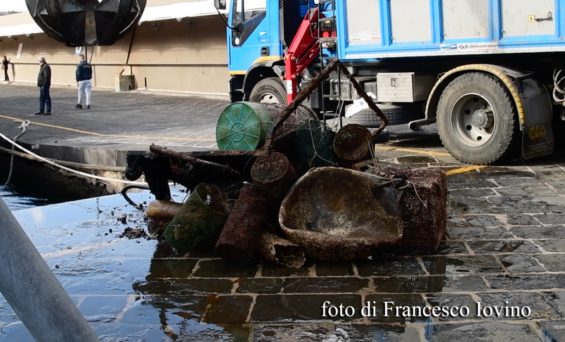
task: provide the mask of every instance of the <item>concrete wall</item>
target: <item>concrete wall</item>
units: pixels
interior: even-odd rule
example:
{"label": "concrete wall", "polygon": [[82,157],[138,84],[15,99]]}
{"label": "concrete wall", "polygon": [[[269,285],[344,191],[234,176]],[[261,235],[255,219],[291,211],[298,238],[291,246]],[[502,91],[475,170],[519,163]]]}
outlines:
{"label": "concrete wall", "polygon": [[[225,26],[221,19],[215,15],[210,17],[186,18],[180,21],[172,20],[144,23],[137,28],[135,33],[131,32],[113,46],[89,47],[87,53],[94,69],[93,81],[96,88],[114,88],[118,75],[134,74],[138,88],[144,88],[146,84],[148,90],[156,90],[182,92],[222,97],[227,96],[228,88],[227,56],[225,38]],[[78,60],[74,49],[47,37],[43,34],[0,39],[0,56],[7,55],[13,64],[10,73],[10,80],[35,83],[39,66],[37,60],[39,56],[45,56],[52,69],[52,82],[56,85],[75,86],[75,67]],[[16,59],[19,43],[23,44],[20,57]]]}

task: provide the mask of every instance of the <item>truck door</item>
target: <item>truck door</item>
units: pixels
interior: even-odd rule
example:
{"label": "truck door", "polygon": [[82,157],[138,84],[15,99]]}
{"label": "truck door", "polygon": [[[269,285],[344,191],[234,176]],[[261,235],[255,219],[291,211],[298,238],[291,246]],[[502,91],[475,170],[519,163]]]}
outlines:
{"label": "truck door", "polygon": [[270,46],[271,40],[269,26],[269,20],[266,10],[267,0],[233,0],[230,20],[232,28],[228,34],[229,52],[229,69],[230,73],[245,73],[257,58],[271,55]]}

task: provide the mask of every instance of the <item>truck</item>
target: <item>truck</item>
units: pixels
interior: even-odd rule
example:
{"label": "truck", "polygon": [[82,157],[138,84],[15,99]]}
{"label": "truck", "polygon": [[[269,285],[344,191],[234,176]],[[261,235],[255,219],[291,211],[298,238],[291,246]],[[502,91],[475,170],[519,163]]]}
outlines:
{"label": "truck", "polygon": [[[555,131],[563,128],[565,95],[565,0],[290,0],[286,1],[274,0],[214,0],[215,8],[228,10],[226,16],[230,99],[234,101],[273,102],[283,104],[293,101],[299,91],[326,66],[330,59],[338,59],[343,63],[387,116],[391,124],[406,125],[413,130],[421,130],[424,126],[435,124],[442,143],[452,156],[463,162],[475,164],[491,164],[517,154],[526,160],[553,154]],[[334,72],[305,102],[322,117],[347,116],[346,122],[376,125],[356,91],[339,72]]]}

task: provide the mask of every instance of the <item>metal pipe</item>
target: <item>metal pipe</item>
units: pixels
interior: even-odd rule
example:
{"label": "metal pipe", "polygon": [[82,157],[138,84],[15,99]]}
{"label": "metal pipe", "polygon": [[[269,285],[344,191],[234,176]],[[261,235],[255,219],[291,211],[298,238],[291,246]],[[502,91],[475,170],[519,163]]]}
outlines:
{"label": "metal pipe", "polygon": [[98,341],[96,335],[51,271],[31,241],[25,233],[2,199],[0,197],[0,230],[2,234],[0,241],[0,250],[2,254],[0,258],[0,291],[34,338],[38,341]]}

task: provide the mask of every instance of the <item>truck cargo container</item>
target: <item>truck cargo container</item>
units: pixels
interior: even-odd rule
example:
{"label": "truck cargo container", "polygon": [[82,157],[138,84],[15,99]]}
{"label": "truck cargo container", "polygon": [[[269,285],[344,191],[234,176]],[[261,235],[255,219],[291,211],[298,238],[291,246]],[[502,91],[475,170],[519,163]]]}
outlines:
{"label": "truck cargo container", "polygon": [[[285,103],[293,100],[299,90],[334,57],[345,64],[394,124],[407,124],[413,131],[435,122],[444,147],[459,161],[480,164],[489,164],[518,152],[525,159],[548,155],[554,151],[554,128],[562,126],[565,97],[565,75],[562,71],[565,58],[565,0],[318,0],[231,0],[226,21],[230,80],[230,94],[232,101],[244,100]],[[362,101],[344,77],[335,71],[307,103],[323,117],[347,114],[349,121],[370,125],[377,124],[364,108]],[[227,8],[224,0],[215,0],[216,8]]]}

